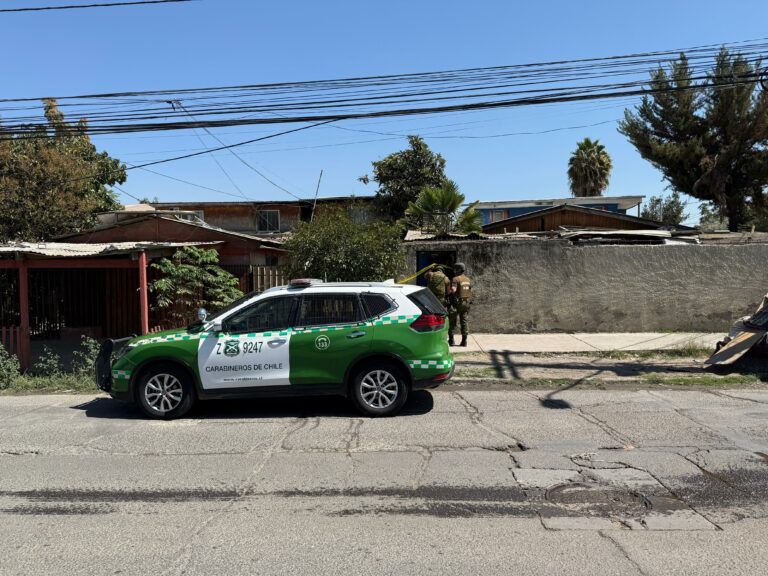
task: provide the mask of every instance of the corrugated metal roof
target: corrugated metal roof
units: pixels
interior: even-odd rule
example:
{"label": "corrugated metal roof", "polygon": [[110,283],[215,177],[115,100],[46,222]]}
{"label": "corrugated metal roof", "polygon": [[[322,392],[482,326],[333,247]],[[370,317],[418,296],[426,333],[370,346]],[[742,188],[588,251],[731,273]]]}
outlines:
{"label": "corrugated metal roof", "polygon": [[439,236],[432,232],[428,232],[419,230],[408,230],[405,235],[404,242],[427,241],[456,241],[477,240],[492,241],[516,239],[526,240],[531,239],[536,239],[536,236],[524,233],[488,234],[477,233],[463,234],[455,233]]}
{"label": "corrugated metal roof", "polygon": [[0,244],[0,257],[5,255],[28,254],[56,258],[105,256],[129,253],[144,250],[153,250],[167,248],[177,248],[187,246],[217,245],[221,242],[126,242],[104,243],[71,243],[49,242],[32,243],[26,242],[13,242],[15,243]]}
{"label": "corrugated metal roof", "polygon": [[[225,229],[211,225],[199,219],[191,220],[180,216],[184,214],[192,214],[192,212],[170,211],[158,210],[154,211],[124,212],[119,211],[107,213],[100,215],[101,222],[89,230],[59,236],[59,238],[64,239],[89,233],[108,229],[119,226],[126,226],[150,218],[155,218],[174,222],[179,224],[201,228],[216,232],[225,235],[260,242],[264,247],[280,249],[284,242],[282,238],[259,236]],[[111,221],[104,221],[104,217],[112,214],[129,216],[123,220]]]}

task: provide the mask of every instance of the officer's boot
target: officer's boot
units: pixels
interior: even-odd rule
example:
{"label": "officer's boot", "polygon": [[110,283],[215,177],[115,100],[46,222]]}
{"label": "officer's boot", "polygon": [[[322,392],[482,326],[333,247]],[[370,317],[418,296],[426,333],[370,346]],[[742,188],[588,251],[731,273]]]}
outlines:
{"label": "officer's boot", "polygon": [[448,340],[449,346],[455,346],[454,336],[453,334],[449,334],[449,338]]}
{"label": "officer's boot", "polygon": [[462,339],[460,345],[460,346],[465,347],[467,346],[467,339],[468,337],[465,333],[463,336],[462,334]]}

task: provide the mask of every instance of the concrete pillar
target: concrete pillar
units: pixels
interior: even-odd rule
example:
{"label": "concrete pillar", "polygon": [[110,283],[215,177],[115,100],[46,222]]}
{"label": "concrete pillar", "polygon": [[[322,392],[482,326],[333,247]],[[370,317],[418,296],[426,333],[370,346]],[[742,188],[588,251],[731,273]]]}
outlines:
{"label": "concrete pillar", "polygon": [[139,279],[140,314],[141,330],[142,334],[149,334],[149,319],[148,298],[147,275],[147,259],[145,251],[141,251],[138,255]]}

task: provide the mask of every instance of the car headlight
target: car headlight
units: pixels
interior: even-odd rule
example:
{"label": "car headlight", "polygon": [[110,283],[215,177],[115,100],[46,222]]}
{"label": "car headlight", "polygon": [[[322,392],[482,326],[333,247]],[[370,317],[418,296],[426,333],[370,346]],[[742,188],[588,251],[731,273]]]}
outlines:
{"label": "car headlight", "polygon": [[124,344],[113,352],[112,359],[113,357],[113,361],[117,361],[124,356],[131,350],[136,346],[129,344]]}

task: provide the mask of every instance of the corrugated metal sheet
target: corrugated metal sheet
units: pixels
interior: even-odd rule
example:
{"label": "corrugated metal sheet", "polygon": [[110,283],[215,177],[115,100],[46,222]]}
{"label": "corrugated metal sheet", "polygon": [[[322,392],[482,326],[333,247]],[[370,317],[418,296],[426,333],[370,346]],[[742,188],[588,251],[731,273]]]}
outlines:
{"label": "corrugated metal sheet", "polygon": [[215,245],[219,242],[128,242],[79,244],[75,243],[44,242],[38,243],[18,242],[16,243],[0,244],[0,255],[23,254],[28,254],[56,258],[105,256],[114,255],[146,250],[192,246]]}

